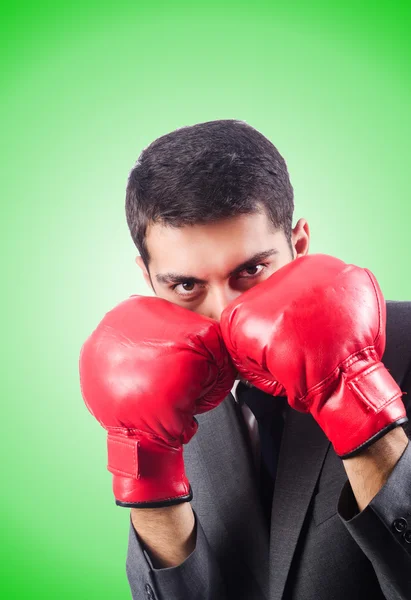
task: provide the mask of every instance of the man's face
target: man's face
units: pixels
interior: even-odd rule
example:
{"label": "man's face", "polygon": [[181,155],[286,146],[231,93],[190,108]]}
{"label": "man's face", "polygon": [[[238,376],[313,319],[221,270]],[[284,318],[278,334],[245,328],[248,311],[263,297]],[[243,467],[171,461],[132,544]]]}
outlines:
{"label": "man's face", "polygon": [[253,214],[247,214],[207,224],[174,228],[155,223],[148,228],[146,242],[150,257],[149,274],[146,270],[141,258],[137,257],[136,261],[142,269],[147,283],[152,285],[157,296],[205,316],[218,320],[225,307],[242,293],[266,279],[277,270],[295,258],[308,252],[309,240],[309,229],[305,220],[300,219],[292,232],[290,243],[282,230],[274,230],[264,211]]}

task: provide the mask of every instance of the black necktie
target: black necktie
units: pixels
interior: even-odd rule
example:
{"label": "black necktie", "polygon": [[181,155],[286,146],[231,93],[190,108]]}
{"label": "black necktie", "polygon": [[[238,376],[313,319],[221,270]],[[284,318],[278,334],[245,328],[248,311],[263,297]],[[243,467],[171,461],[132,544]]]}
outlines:
{"label": "black necktie", "polygon": [[272,500],[278,461],[279,452],[284,422],[283,415],[283,411],[287,403],[287,399],[283,397],[274,397],[254,387],[249,387],[245,384],[240,382],[237,387],[236,394],[240,405],[245,402],[255,416],[258,424],[261,452],[260,475],[260,493],[262,500],[264,510],[269,523],[270,521]]}

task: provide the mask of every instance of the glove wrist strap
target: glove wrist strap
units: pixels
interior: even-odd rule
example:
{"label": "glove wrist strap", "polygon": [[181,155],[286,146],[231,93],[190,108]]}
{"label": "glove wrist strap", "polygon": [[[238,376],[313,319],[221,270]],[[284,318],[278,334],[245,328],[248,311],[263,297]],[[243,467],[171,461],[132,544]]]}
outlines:
{"label": "glove wrist strap", "polygon": [[107,439],[108,459],[107,469],[113,474],[113,490],[117,505],[131,507],[158,507],[171,505],[192,500],[192,491],[185,474],[182,446],[171,446],[147,436],[133,437],[124,434],[109,432]]}
{"label": "glove wrist strap", "polygon": [[346,372],[342,373],[337,385],[331,394],[325,390],[312,401],[310,411],[332,443],[337,454],[342,458],[348,458],[354,456],[376,441],[391,429],[407,422],[405,407],[401,399],[403,393],[382,362],[376,362],[353,376]]}

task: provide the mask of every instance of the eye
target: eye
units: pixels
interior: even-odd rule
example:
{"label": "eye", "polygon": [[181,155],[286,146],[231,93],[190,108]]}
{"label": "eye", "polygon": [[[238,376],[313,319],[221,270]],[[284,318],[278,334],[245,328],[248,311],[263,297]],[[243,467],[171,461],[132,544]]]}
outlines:
{"label": "eye", "polygon": [[251,265],[238,273],[238,277],[241,278],[252,278],[260,275],[262,271],[266,268],[267,264],[259,264],[255,265]]}
{"label": "eye", "polygon": [[184,296],[188,297],[194,294],[197,290],[198,289],[195,287],[199,285],[192,281],[185,281],[187,282],[183,282],[176,284],[174,284],[171,289],[177,294],[180,296]]}

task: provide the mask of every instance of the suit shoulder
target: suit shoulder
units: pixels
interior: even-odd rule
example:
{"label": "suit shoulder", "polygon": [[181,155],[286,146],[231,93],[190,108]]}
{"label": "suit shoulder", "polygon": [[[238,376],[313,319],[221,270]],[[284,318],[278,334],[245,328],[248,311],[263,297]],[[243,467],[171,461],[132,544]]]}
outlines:
{"label": "suit shoulder", "polygon": [[387,313],[386,338],[386,346],[383,361],[397,382],[401,385],[411,368],[411,301],[386,301]]}
{"label": "suit shoulder", "polygon": [[387,315],[387,319],[394,323],[402,322],[404,324],[408,324],[411,328],[411,301],[405,301],[387,300],[386,303]]}

